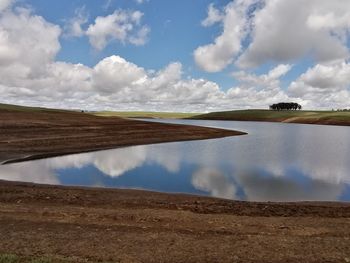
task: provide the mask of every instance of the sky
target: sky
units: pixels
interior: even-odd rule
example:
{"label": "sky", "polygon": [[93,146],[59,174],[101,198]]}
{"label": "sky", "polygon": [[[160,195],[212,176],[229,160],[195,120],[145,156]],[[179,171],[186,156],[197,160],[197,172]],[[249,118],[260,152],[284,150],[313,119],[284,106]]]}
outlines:
{"label": "sky", "polygon": [[293,101],[301,104],[304,109],[334,109],[350,107],[350,5],[348,0],[161,0],[0,0],[0,102],[32,106],[92,110],[207,112],[212,111],[257,108],[267,108],[272,103]]}

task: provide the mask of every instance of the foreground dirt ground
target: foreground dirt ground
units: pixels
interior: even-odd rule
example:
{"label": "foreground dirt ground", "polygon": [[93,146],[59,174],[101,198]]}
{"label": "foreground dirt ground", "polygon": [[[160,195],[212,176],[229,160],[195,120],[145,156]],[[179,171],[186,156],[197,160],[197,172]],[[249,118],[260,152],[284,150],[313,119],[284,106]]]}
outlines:
{"label": "foreground dirt ground", "polygon": [[141,191],[125,190],[74,188],[53,186],[44,186],[21,183],[0,182],[0,254],[15,254],[22,258],[36,258],[41,257],[50,258],[52,262],[260,262],[350,262],[350,204],[336,203],[260,203],[237,202],[218,199],[185,195],[172,195]]}
{"label": "foreground dirt ground", "polygon": [[240,132],[226,130],[183,125],[152,123],[115,117],[99,117],[88,114],[78,112],[37,109],[32,110],[32,108],[20,107],[17,109],[0,109],[0,163],[10,159],[16,159],[25,158],[29,156],[42,157],[51,156],[112,148],[123,146],[146,144],[173,141],[193,140],[215,138],[238,135],[244,134]]}

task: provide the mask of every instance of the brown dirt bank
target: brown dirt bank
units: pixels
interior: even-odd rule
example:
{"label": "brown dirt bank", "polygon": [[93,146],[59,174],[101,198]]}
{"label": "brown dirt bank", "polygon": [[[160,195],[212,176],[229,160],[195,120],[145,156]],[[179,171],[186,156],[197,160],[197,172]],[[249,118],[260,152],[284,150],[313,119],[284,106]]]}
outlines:
{"label": "brown dirt bank", "polygon": [[99,117],[88,114],[76,112],[48,110],[26,110],[26,108],[19,108],[22,110],[6,109],[0,109],[0,163],[6,160],[13,159],[20,159],[29,156],[43,157],[119,147],[125,146],[156,143],[173,141],[194,140],[224,137],[245,134],[240,132],[226,130],[183,125],[152,123],[134,120],[125,119],[114,117]]}
{"label": "brown dirt bank", "polygon": [[186,195],[172,195],[152,192],[129,190],[97,189],[70,187],[45,186],[21,183],[0,182],[0,254],[9,253],[18,255],[25,258],[37,258],[43,256],[54,259],[64,259],[60,262],[280,262],[350,262],[350,204],[342,203],[261,203],[241,202]]}

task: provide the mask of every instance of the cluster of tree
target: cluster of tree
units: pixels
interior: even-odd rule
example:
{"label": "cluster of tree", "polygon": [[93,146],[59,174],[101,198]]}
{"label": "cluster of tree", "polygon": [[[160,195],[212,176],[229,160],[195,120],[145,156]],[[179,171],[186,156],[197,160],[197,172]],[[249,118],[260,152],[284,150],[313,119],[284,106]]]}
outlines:
{"label": "cluster of tree", "polygon": [[284,110],[301,110],[302,108],[302,106],[300,104],[292,102],[281,102],[276,104],[270,105],[270,109],[273,110],[279,110],[277,111]]}
{"label": "cluster of tree", "polygon": [[[349,112],[350,110],[350,109],[337,109],[336,111],[341,112]],[[336,110],[332,109],[332,111],[334,111]]]}

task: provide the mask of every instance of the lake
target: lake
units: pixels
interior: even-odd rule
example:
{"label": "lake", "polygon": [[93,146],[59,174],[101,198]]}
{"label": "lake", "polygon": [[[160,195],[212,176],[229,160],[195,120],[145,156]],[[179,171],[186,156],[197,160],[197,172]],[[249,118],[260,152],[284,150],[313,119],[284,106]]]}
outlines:
{"label": "lake", "polygon": [[164,122],[181,123],[230,129],[248,132],[249,135],[199,141],[177,142],[138,146],[45,159],[0,166],[0,179],[7,180],[63,185],[142,189],[173,193],[189,193],[237,200],[260,201],[350,201],[350,127],[254,122],[219,121],[177,120],[164,120]]}

